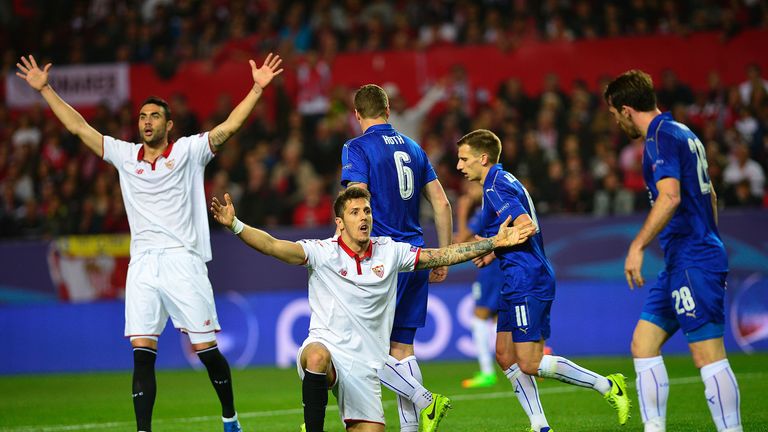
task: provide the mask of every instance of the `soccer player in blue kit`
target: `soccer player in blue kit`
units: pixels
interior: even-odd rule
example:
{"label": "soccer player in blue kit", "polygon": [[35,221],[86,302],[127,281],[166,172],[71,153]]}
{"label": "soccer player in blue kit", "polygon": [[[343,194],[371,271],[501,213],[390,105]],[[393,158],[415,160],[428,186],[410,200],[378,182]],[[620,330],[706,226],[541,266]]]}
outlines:
{"label": "soccer player in blue kit", "polygon": [[[419,247],[424,246],[419,218],[422,193],[432,205],[440,248],[450,244],[452,232],[452,217],[450,204],[430,162],[421,147],[410,138],[399,133],[388,123],[389,111],[388,97],[382,88],[372,83],[359,88],[354,97],[355,115],[363,134],[345,143],[342,153],[342,167],[341,182],[343,186],[367,188],[371,194],[372,213],[375,221],[372,232],[373,236],[384,236]],[[428,282],[441,282],[447,276],[447,267],[440,267],[433,270],[398,274],[397,301],[394,324],[390,340],[390,356],[384,368],[379,371],[381,383],[398,394],[398,410],[402,432],[417,432],[421,422],[423,431],[434,431],[450,406],[450,400],[445,396],[432,393],[424,388],[421,372],[415,357],[413,346],[416,329],[424,326],[426,319]]]}
{"label": "soccer player in blue kit", "polygon": [[617,410],[619,423],[624,425],[629,417],[630,401],[626,392],[623,374],[613,374],[606,377],[586,369],[563,357],[544,354],[545,341],[550,335],[550,310],[555,294],[555,274],[543,248],[543,239],[532,200],[524,186],[510,173],[505,171],[498,162],[501,151],[501,141],[493,132],[479,128],[458,140],[458,169],[470,180],[483,184],[483,235],[487,236],[509,217],[515,225],[533,222],[538,231],[525,244],[494,251],[505,277],[499,301],[496,347],[497,362],[514,387],[518,399],[531,422],[531,432],[551,431],[542,408],[534,375],[556,379],[565,383],[593,389],[599,392],[610,405]]}
{"label": "soccer player in blue kit", "polygon": [[625,275],[630,288],[643,286],[642,268],[644,249],[658,236],[664,253],[665,269],[659,275],[658,282],[650,290],[632,338],[632,346],[640,408],[646,432],[665,431],[669,382],[660,348],[679,328],[685,333],[695,366],[699,368],[705,387],[705,396],[717,430],[731,432],[742,431],[739,404],[740,397],[737,381],[727,359],[723,340],[725,316],[724,298],[728,268],[727,256],[717,228],[717,198],[708,174],[705,148],[697,136],[686,126],[675,121],[669,113],[661,113],[657,106],[651,76],[639,70],[631,70],[621,75],[608,84],[603,95],[618,125],[633,139],[645,138],[643,172],[652,203],[652,208],[641,229],[631,244],[625,262]]}

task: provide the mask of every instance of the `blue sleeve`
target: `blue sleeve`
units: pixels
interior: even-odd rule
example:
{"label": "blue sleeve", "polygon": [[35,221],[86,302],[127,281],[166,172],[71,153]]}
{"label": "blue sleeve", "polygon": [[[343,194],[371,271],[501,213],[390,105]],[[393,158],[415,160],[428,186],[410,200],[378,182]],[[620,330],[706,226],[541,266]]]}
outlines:
{"label": "blue sleeve", "polygon": [[487,191],[485,195],[499,219],[501,221],[505,220],[507,216],[511,216],[513,221],[522,214],[529,214],[525,208],[512,187],[502,182],[497,182],[494,186],[493,190]]}
{"label": "blue sleeve", "polygon": [[656,156],[653,162],[653,170],[654,182],[657,182],[664,178],[670,177],[680,180],[680,170],[681,162],[679,157],[680,145],[679,141],[667,134],[663,133],[659,133],[657,139],[656,152]]}
{"label": "blue sleeve", "polygon": [[342,152],[342,165],[341,184],[346,187],[349,182],[356,182],[369,184],[369,161],[359,143],[355,141],[348,141],[344,146]]}

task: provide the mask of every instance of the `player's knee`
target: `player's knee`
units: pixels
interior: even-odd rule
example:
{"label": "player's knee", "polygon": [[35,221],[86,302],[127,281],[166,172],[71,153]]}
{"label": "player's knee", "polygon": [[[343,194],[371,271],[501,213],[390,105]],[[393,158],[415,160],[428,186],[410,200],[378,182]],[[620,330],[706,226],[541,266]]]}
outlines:
{"label": "player's knee", "polygon": [[496,361],[499,366],[504,370],[508,369],[512,365],[516,362],[514,354],[505,350],[501,350],[497,349],[496,352]]}
{"label": "player's knee", "polygon": [[518,365],[523,373],[534,376],[538,375],[539,361],[525,360],[518,360]]}
{"label": "player's knee", "polygon": [[306,369],[319,372],[327,370],[331,361],[331,354],[325,347],[319,346],[307,347],[305,352],[306,364]]}
{"label": "player's knee", "polygon": [[631,344],[631,351],[633,358],[644,358],[655,357],[660,355],[660,347],[650,344],[646,341],[641,338],[633,337]]}

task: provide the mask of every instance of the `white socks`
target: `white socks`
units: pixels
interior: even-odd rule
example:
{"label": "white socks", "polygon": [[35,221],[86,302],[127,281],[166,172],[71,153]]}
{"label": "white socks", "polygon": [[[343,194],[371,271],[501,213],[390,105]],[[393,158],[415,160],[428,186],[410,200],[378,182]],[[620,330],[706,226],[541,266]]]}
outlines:
{"label": "white socks", "polygon": [[489,340],[490,334],[488,324],[488,320],[479,318],[475,316],[472,320],[472,335],[476,350],[481,373],[489,374],[494,373],[494,367]]}
{"label": "white socks", "polygon": [[529,375],[524,374],[520,369],[517,364],[514,364],[504,371],[505,374],[512,384],[515,393],[522,407],[530,419],[532,429],[537,431],[544,427],[549,426],[542,407],[539,397],[539,393],[535,379]]}
{"label": "white socks", "polygon": [[701,368],[701,376],[705,386],[705,396],[714,422],[719,432],[728,431],[741,431],[740,406],[740,396],[737,382],[727,359],[725,359],[709,364]]}
{"label": "white socks", "polygon": [[548,355],[544,355],[539,365],[538,375],[545,378],[553,378],[562,382],[582,387],[591,388],[602,394],[606,394],[611,389],[611,385],[607,378],[577,365],[564,357]]}
{"label": "white socks", "polygon": [[398,394],[398,409],[400,416],[401,432],[417,432],[420,411],[428,406],[432,401],[432,393],[422,386],[422,375],[415,356],[410,356],[400,361],[390,356],[383,369],[378,371],[381,384]]}
{"label": "white socks", "polygon": [[639,407],[646,432],[665,432],[667,402],[669,391],[669,382],[667,372],[661,356],[647,358],[638,358],[634,359],[634,365],[636,373],[636,386],[638,395]]}
{"label": "white socks", "polygon": [[[705,397],[714,422],[719,432],[738,432],[742,430],[740,415],[740,398],[738,385],[727,358],[702,367],[700,371],[702,380],[705,386]],[[634,359],[635,369],[637,376],[636,382],[641,415],[645,426],[645,432],[665,432],[666,410],[669,388],[669,382],[666,370],[661,355],[656,357]]]}

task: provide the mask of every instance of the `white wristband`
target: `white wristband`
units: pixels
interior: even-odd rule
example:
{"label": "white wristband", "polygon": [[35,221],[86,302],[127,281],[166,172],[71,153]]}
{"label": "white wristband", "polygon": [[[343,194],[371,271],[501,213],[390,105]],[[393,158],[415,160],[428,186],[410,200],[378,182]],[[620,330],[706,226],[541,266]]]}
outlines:
{"label": "white wristband", "polygon": [[233,234],[238,235],[243,231],[245,224],[236,217],[235,217],[232,224],[229,229],[231,230]]}

